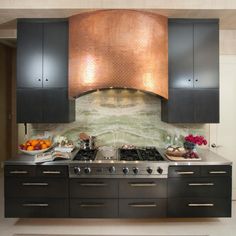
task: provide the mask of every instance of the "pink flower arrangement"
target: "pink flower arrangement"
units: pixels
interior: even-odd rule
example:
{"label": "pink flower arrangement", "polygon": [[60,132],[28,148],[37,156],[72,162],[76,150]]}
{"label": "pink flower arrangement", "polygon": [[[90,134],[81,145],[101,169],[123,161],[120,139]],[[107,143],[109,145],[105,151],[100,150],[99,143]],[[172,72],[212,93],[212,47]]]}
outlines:
{"label": "pink flower arrangement", "polygon": [[199,135],[194,136],[191,134],[189,135],[184,138],[186,142],[190,142],[195,144],[198,145],[207,145],[207,140],[202,136],[197,136]]}

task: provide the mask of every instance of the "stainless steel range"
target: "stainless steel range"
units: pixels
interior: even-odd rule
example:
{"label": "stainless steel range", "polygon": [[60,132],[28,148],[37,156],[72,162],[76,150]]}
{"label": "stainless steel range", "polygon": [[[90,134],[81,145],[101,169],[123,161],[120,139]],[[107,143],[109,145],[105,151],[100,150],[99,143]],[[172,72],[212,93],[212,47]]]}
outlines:
{"label": "stainless steel range", "polygon": [[159,178],[167,178],[168,167],[168,163],[163,157],[158,150],[154,147],[144,147],[140,148],[135,148],[129,149],[123,148],[112,150],[108,154],[103,151],[105,150],[79,150],[69,167],[69,174],[71,178],[86,178],[90,177],[95,178],[99,177],[104,178]]}

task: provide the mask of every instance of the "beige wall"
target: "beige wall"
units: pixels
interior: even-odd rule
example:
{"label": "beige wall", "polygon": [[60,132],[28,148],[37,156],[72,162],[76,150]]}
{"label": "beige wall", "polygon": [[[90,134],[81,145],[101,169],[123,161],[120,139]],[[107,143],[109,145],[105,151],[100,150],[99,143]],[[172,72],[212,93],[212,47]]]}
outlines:
{"label": "beige wall", "polygon": [[210,142],[215,144],[219,147],[211,150],[225,157],[233,162],[233,199],[236,200],[236,172],[234,166],[236,163],[235,147],[236,121],[236,62],[236,30],[221,30],[220,33],[220,123],[210,125]]}

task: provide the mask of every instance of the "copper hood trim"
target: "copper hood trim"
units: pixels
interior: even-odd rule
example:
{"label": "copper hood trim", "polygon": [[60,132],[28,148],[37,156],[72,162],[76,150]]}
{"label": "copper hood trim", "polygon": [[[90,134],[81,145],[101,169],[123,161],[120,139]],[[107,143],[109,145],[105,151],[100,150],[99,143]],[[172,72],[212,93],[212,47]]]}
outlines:
{"label": "copper hood trim", "polygon": [[147,12],[128,10],[104,10],[81,14],[70,17],[69,22],[69,92],[71,97],[77,97],[89,92],[109,88],[124,88],[133,89],[150,92],[168,99],[168,22],[166,17]]}

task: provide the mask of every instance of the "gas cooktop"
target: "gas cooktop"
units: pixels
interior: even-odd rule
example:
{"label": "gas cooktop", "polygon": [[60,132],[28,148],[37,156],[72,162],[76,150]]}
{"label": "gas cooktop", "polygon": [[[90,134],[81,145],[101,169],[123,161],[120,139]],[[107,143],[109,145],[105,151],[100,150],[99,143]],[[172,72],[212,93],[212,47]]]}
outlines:
{"label": "gas cooktop", "polygon": [[141,148],[134,148],[130,149],[124,148],[120,148],[110,156],[105,155],[99,150],[84,149],[80,149],[75,156],[73,160],[76,161],[87,161],[91,162],[96,161],[110,161],[108,160],[115,161],[148,161],[153,162],[160,161],[164,161],[164,159],[155,147],[143,147]]}

